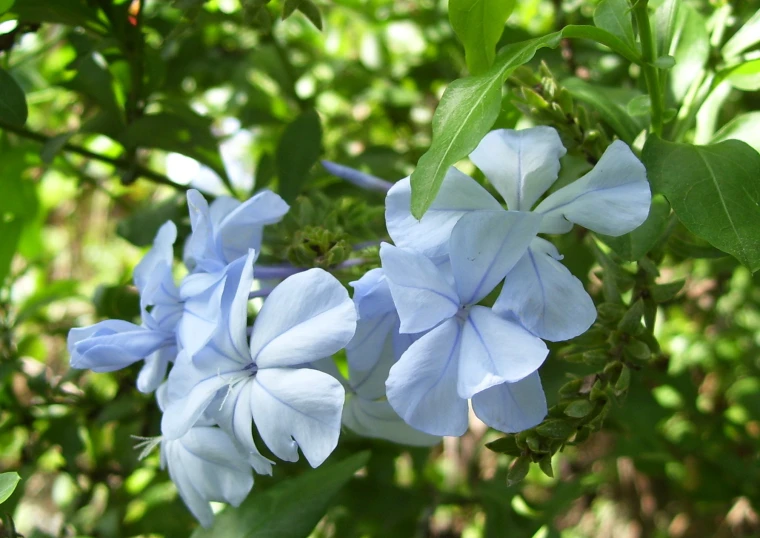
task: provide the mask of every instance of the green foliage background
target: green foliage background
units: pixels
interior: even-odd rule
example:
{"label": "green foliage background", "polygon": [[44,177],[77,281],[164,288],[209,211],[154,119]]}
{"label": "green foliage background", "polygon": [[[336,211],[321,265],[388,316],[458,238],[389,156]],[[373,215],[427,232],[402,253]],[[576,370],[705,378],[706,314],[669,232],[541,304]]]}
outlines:
{"label": "green foliage background", "polygon": [[[35,537],[227,536],[328,537],[720,537],[760,535],[760,278],[751,272],[760,268],[759,150],[760,18],[756,1],[650,1],[655,34],[649,63],[632,64],[639,51],[627,0],[482,2],[474,12],[466,2],[369,0],[299,1],[225,0],[122,1],[102,0],[0,0],[0,471],[18,471],[23,481],[0,507],[4,522],[0,535]],[[588,170],[612,138],[621,138],[643,154],[657,198],[644,227],[622,238],[593,237],[582,229],[556,239],[567,264],[600,303],[600,321],[587,336],[555,347],[541,374],[554,416],[534,431],[510,439],[476,426],[461,439],[448,439],[431,451],[366,440],[344,431],[339,448],[323,467],[312,472],[304,462],[277,466],[273,477],[259,477],[242,511],[221,515],[217,529],[203,534],[178,497],[155,453],[139,462],[132,437],[158,435],[160,416],[153,399],[136,391],[134,368],[106,375],[69,370],[65,341],[67,330],[107,317],[131,320],[139,313],[130,273],[163,220],[172,219],[188,234],[183,192],[197,170],[172,154],[188,156],[212,170],[202,188],[247,197],[254,189],[273,188],[294,205],[287,220],[269,230],[262,262],[334,267],[352,255],[351,245],[384,238],[382,197],[331,177],[316,161],[324,157],[393,181],[417,171],[420,183],[436,178],[421,172],[445,162],[476,172],[465,156],[493,122],[499,127],[553,124],[568,148],[559,185]],[[728,209],[696,214],[684,194],[695,187],[705,201],[728,191]],[[219,144],[239,130],[250,132],[230,166],[220,155]],[[361,250],[367,265],[335,271],[347,283],[378,262],[376,248]],[[614,37],[618,53],[582,37],[595,37],[582,25],[594,24]],[[647,97],[647,75],[661,76],[663,95]],[[644,148],[641,132],[650,125],[665,141],[651,137]],[[710,186],[710,173],[722,181],[717,195]],[[745,141],[699,148],[733,138]]]}

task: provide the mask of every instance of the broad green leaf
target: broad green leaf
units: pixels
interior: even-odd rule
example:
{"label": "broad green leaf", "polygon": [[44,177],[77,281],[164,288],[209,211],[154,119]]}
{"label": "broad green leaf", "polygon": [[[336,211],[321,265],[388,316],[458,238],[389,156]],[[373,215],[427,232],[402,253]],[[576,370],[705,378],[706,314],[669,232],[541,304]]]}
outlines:
{"label": "broad green leaf", "polygon": [[153,148],[179,153],[190,157],[207,166],[228,184],[229,180],[219,152],[218,142],[211,132],[211,124],[208,119],[193,113],[181,114],[177,112],[161,112],[153,114],[149,114],[137,119],[126,128],[120,140],[127,148],[134,148],[138,147]]}
{"label": "broad green leaf", "polygon": [[123,107],[120,105],[116,90],[115,80],[103,56],[97,53],[89,53],[78,58],[74,64],[76,75],[71,79],[61,84],[62,86],[87,96],[100,106],[107,120],[102,123],[110,128],[104,129],[102,133],[113,137],[117,136],[125,124]]}
{"label": "broad green leaf", "polygon": [[302,0],[299,5],[298,9],[317,29],[322,30],[323,26],[321,13],[318,6],[310,0]]}
{"label": "broad green leaf", "polygon": [[505,47],[497,56],[493,66],[484,74],[456,80],[447,88],[433,117],[433,139],[430,148],[420,159],[411,177],[412,194],[411,209],[415,218],[421,218],[436,196],[448,168],[471,152],[494,124],[499,115],[500,109],[502,86],[507,77],[518,67],[531,60],[539,48],[558,46],[562,38],[577,38],[590,39],[606,45],[633,62],[639,63],[639,54],[615,36],[604,30],[590,26],[574,26],[570,25],[558,32]]}
{"label": "broad green leaf", "polygon": [[15,472],[6,472],[4,473],[0,473],[0,503],[6,501],[14,491],[18,483],[21,479],[19,474]]}
{"label": "broad green leaf", "polygon": [[464,46],[467,65],[471,74],[477,75],[486,71],[493,63],[495,56],[495,48],[503,32],[505,24],[516,4],[516,0],[449,0],[449,20],[457,36]]}
{"label": "broad green leaf", "polygon": [[706,20],[698,11],[680,0],[666,0],[655,11],[654,17],[658,50],[658,57],[669,55],[675,59],[675,65],[668,71],[669,85],[676,102],[681,102],[685,96],[690,86],[703,68],[709,56],[709,37]]}
{"label": "broad green leaf", "polygon": [[103,33],[107,31],[106,26],[99,16],[97,11],[89,6],[87,2],[80,0],[22,0],[15,3],[12,11],[18,15],[23,21],[41,23],[45,22],[61,24],[75,27],[79,26]]}
{"label": "broad green leaf", "polygon": [[0,0],[0,15],[1,15],[8,11],[13,7],[15,0]]}
{"label": "broad green leaf", "polygon": [[652,199],[649,215],[644,223],[632,232],[618,237],[613,237],[599,234],[603,241],[624,259],[632,261],[638,260],[646,254],[656,245],[667,225],[670,212],[670,205],[662,195],[655,195]]}
{"label": "broad green leaf", "polygon": [[303,0],[285,0],[283,4],[282,13],[282,18],[286,19],[296,11],[299,7]]}
{"label": "broad green leaf", "polygon": [[758,10],[725,44],[721,50],[723,57],[729,59],[739,56],[741,53],[760,42],[760,10]]}
{"label": "broad green leaf", "polygon": [[198,529],[191,538],[233,537],[238,538],[307,538],[326,512],[331,500],[356,472],[368,462],[370,453],[365,450],[337,463],[324,465],[294,478],[289,478],[266,490],[257,489],[256,485],[248,498],[237,508],[229,508],[217,516],[215,524],[209,529]]}
{"label": "broad green leaf", "polygon": [[743,141],[753,147],[756,151],[760,152],[760,111],[746,113],[735,117],[720,129],[714,136],[710,143],[715,143],[730,139],[734,139]]}
{"label": "broad green leaf", "polygon": [[15,80],[8,72],[0,67],[0,120],[16,126],[23,126],[27,120],[28,114],[28,109],[24,93]]}
{"label": "broad green leaf", "polygon": [[588,83],[578,78],[570,78],[562,81],[562,85],[569,91],[573,97],[584,103],[597,111],[604,122],[608,124],[621,139],[630,145],[641,131],[646,127],[645,123],[632,118],[628,110],[628,104],[631,99],[629,92],[616,88],[608,88]]}
{"label": "broad green leaf", "polygon": [[744,63],[734,68],[726,75],[726,79],[734,88],[745,91],[755,91],[760,89],[760,59],[756,59]]}
{"label": "broad green leaf", "polygon": [[628,0],[602,0],[595,9],[593,16],[595,26],[605,30],[618,37],[630,46],[635,48],[635,36],[632,21],[631,6]]}
{"label": "broad green leaf", "polygon": [[667,198],[679,219],[689,231],[706,240],[717,248],[734,256],[753,271],[760,269],[760,242],[757,237],[760,226],[760,155],[744,142],[731,140],[708,146],[697,146],[664,141],[651,135],[644,148],[642,159],[647,169],[649,179],[654,191],[662,194]]}
{"label": "broad green leaf", "polygon": [[285,128],[278,145],[275,158],[279,177],[279,193],[286,201],[291,202],[300,193],[301,189],[308,177],[309,171],[317,161],[322,151],[321,141],[322,137],[321,125],[319,116],[315,110],[311,109],[303,113]]}

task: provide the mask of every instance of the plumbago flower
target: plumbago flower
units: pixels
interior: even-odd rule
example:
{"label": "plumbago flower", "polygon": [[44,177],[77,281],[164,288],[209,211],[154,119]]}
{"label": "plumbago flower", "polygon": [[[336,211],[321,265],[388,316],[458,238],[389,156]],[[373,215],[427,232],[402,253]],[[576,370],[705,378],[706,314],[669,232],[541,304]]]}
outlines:
{"label": "plumbago flower", "polygon": [[[169,474],[185,504],[204,527],[212,526],[214,515],[209,502],[225,502],[233,506],[239,506],[252,489],[254,481],[250,458],[245,452],[226,432],[217,427],[209,417],[201,417],[195,425],[180,438],[173,440],[160,438],[146,440],[144,456],[156,443],[160,444],[160,459],[162,469],[168,469]],[[155,392],[160,409],[164,411],[168,405],[167,387],[165,383]]]}
{"label": "plumbago flower", "polygon": [[[552,234],[567,233],[575,223],[602,234],[617,236],[630,232],[643,223],[648,214],[651,196],[645,169],[625,143],[616,140],[609,146],[595,167],[583,177],[557,190],[535,205],[557,179],[561,158],[566,152],[556,131],[548,126],[519,130],[495,130],[486,135],[470,157],[504,198],[509,211],[531,212],[540,217],[538,232]],[[518,321],[537,336],[550,341],[567,340],[585,332],[595,320],[596,310],[582,284],[558,261],[563,258],[552,244],[539,237],[532,240],[524,255],[507,275],[502,291],[494,306],[494,312]],[[411,191],[409,177],[395,184],[386,197],[386,220],[389,233],[396,246],[417,250],[435,261],[445,260],[450,251],[449,237],[458,221],[466,214],[485,211],[504,211],[500,203],[473,179],[452,167],[448,171],[436,199],[419,222],[413,217],[410,210]]]}
{"label": "plumbago flower", "polygon": [[180,295],[184,301],[184,312],[178,327],[179,336],[185,343],[185,351],[191,357],[206,345],[220,327],[221,319],[221,299],[228,281],[228,272],[233,262],[248,254],[249,249],[260,250],[263,228],[266,224],[278,223],[290,208],[279,196],[268,190],[262,191],[243,203],[228,197],[219,197],[210,206],[198,191],[190,190],[187,194],[192,233],[185,246],[184,259],[186,265],[193,273],[185,278],[180,288]]}
{"label": "plumbago flower", "polygon": [[546,402],[536,372],[549,352],[543,341],[515,322],[500,317],[491,309],[477,304],[491,292],[522,257],[540,225],[542,219],[533,213],[499,211],[472,212],[461,217],[452,229],[448,247],[450,270],[446,263],[438,265],[419,251],[382,244],[380,255],[392,297],[400,319],[400,332],[410,334],[423,333],[403,354],[391,369],[386,385],[388,400],[396,412],[412,427],[433,435],[461,436],[468,427],[468,399],[472,399],[473,412],[487,424],[502,431],[518,431],[536,425],[546,414]]}
{"label": "plumbago flower", "polygon": [[68,336],[68,349],[71,356],[70,364],[74,368],[105,372],[119,370],[140,360],[146,361],[137,379],[137,389],[146,393],[154,391],[165,377],[168,364],[173,361],[177,353],[176,328],[183,311],[183,306],[172,275],[173,247],[177,233],[176,226],[171,222],[167,222],[159,229],[152,248],[134,270],[134,282],[140,294],[141,317],[143,322],[141,326],[123,320],[105,320],[89,327],[71,329]]}
{"label": "plumbago flower", "polygon": [[[333,354],[344,347],[354,335],[356,324],[356,310],[344,287],[326,271],[313,269],[288,277],[271,292],[256,318],[249,342],[247,338],[247,303],[253,277],[254,250],[247,255],[230,264],[226,276],[235,286],[225,286],[221,298],[221,328],[193,357],[183,352],[169,375],[168,389],[171,400],[162,418],[162,434],[168,440],[178,439],[191,430],[205,411],[252,456],[257,471],[266,470],[271,463],[260,455],[252,439],[252,423],[256,424],[259,435],[275,456],[286,461],[297,461],[299,447],[312,467],[320,465],[337,445],[345,391],[339,381],[325,373],[301,366]],[[180,342],[186,347],[186,338],[181,335]]]}
{"label": "plumbago flower", "polygon": [[382,269],[373,269],[364,274],[359,280],[351,283],[354,290],[353,298],[358,314],[356,334],[346,347],[349,378],[345,381],[330,360],[331,373],[347,386],[347,398],[342,417],[343,424],[357,434],[367,437],[379,438],[398,443],[417,446],[429,446],[440,442],[440,437],[428,435],[407,425],[392,408],[386,398],[385,383],[390,369],[414,341],[415,336],[399,332],[400,320],[395,308],[388,283]]}

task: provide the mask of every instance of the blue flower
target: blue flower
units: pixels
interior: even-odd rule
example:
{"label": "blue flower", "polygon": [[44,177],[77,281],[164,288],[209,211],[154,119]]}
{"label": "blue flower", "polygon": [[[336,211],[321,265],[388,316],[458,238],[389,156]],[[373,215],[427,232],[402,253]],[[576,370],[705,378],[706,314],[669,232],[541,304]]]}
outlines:
{"label": "blue flower", "polygon": [[[400,318],[400,331],[404,333],[425,333],[410,346],[391,369],[386,385],[388,400],[397,413],[414,428],[433,435],[462,435],[468,427],[468,399],[473,398],[473,410],[483,421],[496,428],[512,431],[539,423],[545,413],[545,405],[530,407],[525,414],[518,408],[514,410],[518,417],[514,424],[489,407],[510,394],[510,389],[489,390],[507,383],[530,385],[530,381],[522,381],[536,372],[549,353],[543,341],[519,325],[501,317],[488,308],[476,305],[493,290],[524,254],[541,222],[540,216],[531,213],[499,211],[468,212],[452,228],[448,249],[450,268],[445,264],[438,265],[420,252],[382,244],[380,255],[392,297]],[[544,399],[538,383],[540,398],[536,395],[534,400]]]}
{"label": "blue flower", "polygon": [[184,262],[192,272],[182,281],[179,294],[184,302],[184,312],[178,327],[179,338],[190,358],[206,345],[216,332],[224,329],[221,325],[221,300],[229,281],[228,274],[233,264],[242,263],[251,248],[259,252],[264,225],[278,222],[290,208],[279,196],[268,190],[261,191],[245,202],[241,202],[229,197],[219,197],[210,206],[198,191],[189,190],[187,195],[192,231],[185,245]]}
{"label": "blue flower", "polygon": [[89,327],[71,329],[68,336],[68,349],[71,355],[70,366],[79,369],[90,369],[96,372],[106,372],[118,370],[141,360],[146,361],[138,376],[137,386],[140,391],[148,393],[154,391],[164,379],[169,362],[173,362],[177,354],[177,340],[175,329],[184,309],[172,276],[173,245],[176,239],[176,227],[170,220],[159,229],[152,248],[135,268],[134,281],[140,293],[140,302],[143,326],[120,320],[106,320]]}
{"label": "blue flower", "polygon": [[[214,517],[209,502],[225,502],[233,506],[239,506],[253,488],[254,480],[249,457],[226,432],[215,426],[211,420],[204,418],[180,438],[173,440],[159,438],[161,467],[168,470],[169,474],[185,504],[204,527],[211,527]],[[163,411],[167,406],[166,386],[164,384],[157,392],[159,406]],[[152,440],[146,440],[148,449],[156,444]]]}
{"label": "blue flower", "polygon": [[359,316],[355,335],[346,347],[348,374],[347,380],[339,373],[332,360],[327,359],[314,366],[343,382],[348,391],[342,417],[343,424],[357,434],[367,437],[383,439],[397,443],[416,446],[429,446],[440,442],[440,437],[432,436],[416,430],[404,422],[394,410],[386,399],[385,384],[391,367],[414,341],[415,335],[399,333],[400,321],[394,305],[389,286],[382,269],[373,269],[364,274],[359,280],[351,283],[354,288],[354,302]]}
{"label": "blue flower", "polygon": [[173,397],[162,418],[162,431],[165,439],[178,439],[191,429],[205,411],[227,432],[252,455],[258,455],[252,436],[252,423],[256,424],[260,437],[276,457],[287,461],[297,461],[299,447],[312,466],[319,466],[335,447],[339,436],[344,393],[342,384],[327,374],[300,366],[334,354],[349,342],[355,331],[356,311],[345,289],[334,277],[321,269],[312,269],[287,278],[271,292],[256,318],[249,343],[247,339],[247,303],[253,277],[254,252],[250,251],[246,257],[235,261],[227,272],[228,285],[221,297],[222,327],[192,358],[182,352],[168,378],[168,390]]}
{"label": "blue flower", "polygon": [[189,270],[216,273],[233,261],[247,254],[249,249],[260,250],[264,225],[279,222],[289,209],[288,204],[278,195],[268,190],[263,190],[244,202],[228,197],[219,197],[209,206],[204,197],[196,190],[189,190],[187,194],[192,233],[185,246],[184,260]]}
{"label": "blue flower", "polygon": [[[643,223],[649,212],[651,194],[644,167],[624,142],[616,141],[609,146],[596,166],[586,175],[548,195],[531,211],[542,218],[538,232],[554,234],[569,232],[575,223],[599,233],[616,236],[628,233]],[[544,240],[537,237],[509,275],[494,311],[517,320],[538,336],[551,341],[566,340],[586,331],[597,317],[593,302],[577,279],[559,261],[563,257]],[[556,180],[560,167],[560,159],[566,152],[555,130],[549,127],[536,127],[520,131],[496,130],[486,135],[470,157],[504,198],[509,211],[528,212]],[[500,203],[473,179],[452,167],[445,177],[439,193],[427,213],[418,222],[410,213],[411,188],[408,178],[399,182],[390,190],[386,199],[386,221],[389,233],[398,247],[416,249],[435,261],[445,260],[449,250],[449,238],[456,223],[466,214],[484,211],[503,210]]]}

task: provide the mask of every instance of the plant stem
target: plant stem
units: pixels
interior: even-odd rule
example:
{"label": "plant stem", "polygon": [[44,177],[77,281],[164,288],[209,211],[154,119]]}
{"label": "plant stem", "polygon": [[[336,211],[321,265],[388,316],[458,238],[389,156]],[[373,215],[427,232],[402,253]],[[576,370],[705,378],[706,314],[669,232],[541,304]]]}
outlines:
{"label": "plant stem", "polygon": [[[110,164],[121,169],[128,169],[133,168],[137,176],[150,180],[158,184],[170,186],[179,190],[188,190],[190,187],[178,184],[174,182],[166,176],[142,166],[132,163],[127,160],[118,158],[114,158],[99,154],[77,145],[66,143],[62,148],[62,150],[80,155],[87,158]],[[51,137],[9,124],[0,120],[0,130],[15,134],[19,136],[45,144],[51,139]]]}
{"label": "plant stem", "polygon": [[651,132],[662,137],[664,111],[663,96],[658,69],[654,66],[655,56],[655,46],[654,37],[651,30],[648,12],[648,0],[638,0],[633,7],[633,14],[637,24],[642,50],[642,62],[641,66],[645,79],[651,103]]}

